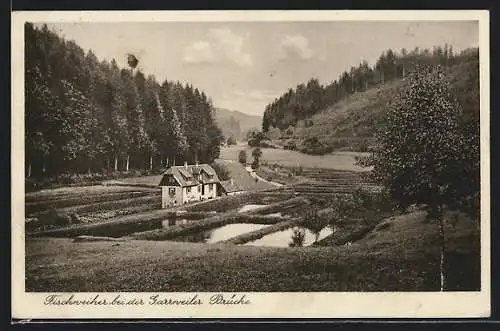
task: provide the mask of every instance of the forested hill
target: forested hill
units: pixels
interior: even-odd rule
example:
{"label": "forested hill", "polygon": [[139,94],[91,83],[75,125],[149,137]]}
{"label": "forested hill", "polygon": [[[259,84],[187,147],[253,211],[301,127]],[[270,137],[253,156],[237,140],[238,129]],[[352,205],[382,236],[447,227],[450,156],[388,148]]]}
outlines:
{"label": "forested hill", "polygon": [[55,175],[65,172],[72,173],[87,171],[97,172],[113,170],[148,169],[175,163],[192,162],[197,159],[201,162],[210,162],[219,155],[222,133],[215,121],[214,108],[205,93],[192,86],[170,81],[158,82],[153,75],[146,77],[137,67],[139,59],[132,55],[128,55],[128,68],[119,68],[115,60],[102,62],[90,51],[86,52],[73,41],[64,40],[45,26],[37,28],[30,24],[25,25],[25,65],[26,163],[28,176]]}
{"label": "forested hill", "polygon": [[253,129],[260,130],[262,123],[262,117],[260,116],[246,114],[235,110],[230,110],[222,108],[216,108],[216,119],[219,126],[223,132],[226,138],[233,137],[237,140],[242,141],[246,139],[247,133]]}
{"label": "forested hill", "polygon": [[338,79],[327,85],[321,86],[317,79],[312,79],[306,84],[300,84],[294,89],[290,89],[266,107],[263,119],[263,131],[288,140],[289,145],[307,153],[322,154],[338,149],[366,150],[373,140],[373,136],[390,102],[404,86],[405,78],[420,66],[431,65],[441,65],[445,70],[457,98],[464,108],[465,117],[475,116],[479,114],[479,60],[477,48],[467,49],[455,55],[449,46],[435,47],[432,52],[426,49],[416,49],[410,52],[403,50],[398,54],[390,50],[383,53],[374,67],[369,67],[366,62],[343,73]]}

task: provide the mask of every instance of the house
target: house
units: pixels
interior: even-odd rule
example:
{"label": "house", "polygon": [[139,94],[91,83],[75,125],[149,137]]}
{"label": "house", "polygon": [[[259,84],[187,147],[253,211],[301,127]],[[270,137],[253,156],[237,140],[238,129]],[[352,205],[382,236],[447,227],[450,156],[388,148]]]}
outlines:
{"label": "house", "polygon": [[236,183],[235,183],[233,179],[231,178],[230,180],[222,181],[220,182],[221,188],[221,193],[227,195],[233,195],[240,194],[245,192],[245,190]]}
{"label": "house", "polygon": [[184,166],[172,166],[165,171],[159,185],[162,189],[162,208],[185,204],[189,202],[198,201],[215,198],[217,195],[217,187],[220,181],[214,169],[209,164],[202,164],[188,165],[186,161]]}

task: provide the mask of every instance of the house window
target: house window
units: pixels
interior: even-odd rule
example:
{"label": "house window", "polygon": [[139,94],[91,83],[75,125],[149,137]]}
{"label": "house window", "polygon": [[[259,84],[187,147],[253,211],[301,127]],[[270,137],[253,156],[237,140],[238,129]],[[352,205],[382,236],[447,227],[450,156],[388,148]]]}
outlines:
{"label": "house window", "polygon": [[209,186],[209,191],[212,192],[213,190],[213,186],[211,183]]}
{"label": "house window", "polygon": [[201,186],[198,186],[198,193],[201,193]]}
{"label": "house window", "polygon": [[175,188],[169,188],[169,195],[172,199],[175,195]]}
{"label": "house window", "polygon": [[191,193],[191,187],[187,187],[186,189],[186,193],[188,194]]}

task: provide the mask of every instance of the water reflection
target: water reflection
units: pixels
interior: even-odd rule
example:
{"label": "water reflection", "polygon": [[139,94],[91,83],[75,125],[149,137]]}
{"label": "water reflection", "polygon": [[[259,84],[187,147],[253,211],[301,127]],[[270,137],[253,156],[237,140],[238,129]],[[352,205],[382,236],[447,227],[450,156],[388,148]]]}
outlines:
{"label": "water reflection", "polygon": [[246,205],[245,205],[238,210],[238,212],[245,212],[253,210],[258,209],[265,207],[269,206],[268,205],[252,204],[248,204]]}
{"label": "water reflection", "polygon": [[192,242],[205,243],[215,243],[229,239],[242,234],[254,231],[270,226],[265,224],[256,224],[237,223],[233,224],[230,224],[217,228],[207,231],[203,231],[192,235],[181,237],[174,239],[176,241]]}
{"label": "water reflection", "polygon": [[162,228],[166,228],[180,224],[186,224],[190,221],[186,219],[172,218],[171,218],[162,221]]}
{"label": "water reflection", "polygon": [[317,236],[311,231],[305,228],[301,227],[293,227],[295,228],[290,228],[283,231],[272,233],[254,241],[246,243],[245,245],[254,246],[284,247],[296,247],[309,246],[313,244],[316,240],[320,240],[332,234],[333,232],[331,228],[327,227],[320,231]]}
{"label": "water reflection", "polygon": [[305,229],[301,228],[294,228],[293,231],[291,239],[291,242],[289,243],[289,247],[302,247],[304,243],[305,237]]}

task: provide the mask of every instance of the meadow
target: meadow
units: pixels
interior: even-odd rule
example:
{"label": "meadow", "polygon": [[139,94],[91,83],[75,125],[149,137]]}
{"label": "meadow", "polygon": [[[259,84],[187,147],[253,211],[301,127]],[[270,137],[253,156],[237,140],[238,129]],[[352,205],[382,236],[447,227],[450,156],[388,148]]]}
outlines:
{"label": "meadow", "polygon": [[[355,165],[356,160],[356,156],[366,155],[366,153],[350,152],[336,152],[324,155],[310,155],[291,150],[268,148],[261,148],[262,154],[261,161],[269,165],[276,164],[287,167],[291,167],[320,168],[350,171],[368,171],[369,169],[359,167]],[[251,155],[253,148],[245,145],[235,145],[221,148],[220,159],[225,160],[238,161],[238,155],[241,150],[245,150],[247,154],[247,162],[251,163],[252,159]]]}

